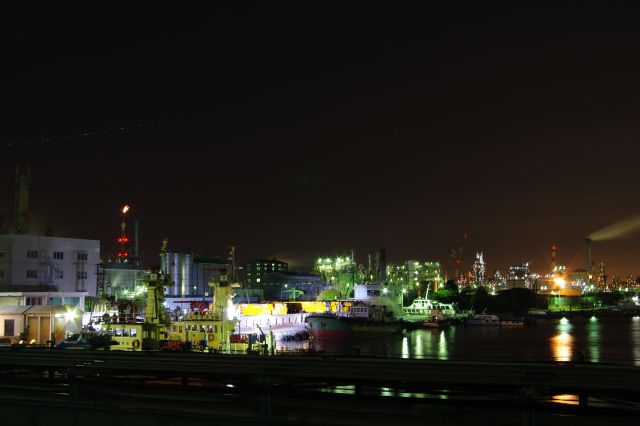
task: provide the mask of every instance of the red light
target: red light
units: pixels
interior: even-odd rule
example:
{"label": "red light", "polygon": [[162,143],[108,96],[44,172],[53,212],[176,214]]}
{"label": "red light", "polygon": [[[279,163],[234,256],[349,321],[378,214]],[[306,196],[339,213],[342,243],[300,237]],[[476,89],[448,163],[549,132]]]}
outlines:
{"label": "red light", "polygon": [[556,245],[552,245],[552,251],[555,251],[553,252],[557,251],[557,247]]}

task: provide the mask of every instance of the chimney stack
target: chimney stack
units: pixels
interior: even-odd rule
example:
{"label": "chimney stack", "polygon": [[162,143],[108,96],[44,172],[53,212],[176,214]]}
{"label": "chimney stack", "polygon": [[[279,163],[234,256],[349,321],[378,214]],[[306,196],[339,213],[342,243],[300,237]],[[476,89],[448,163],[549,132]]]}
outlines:
{"label": "chimney stack", "polygon": [[588,282],[591,283],[592,281],[593,265],[592,261],[591,248],[591,242],[592,242],[590,238],[585,239],[586,248],[587,268],[588,278]]}
{"label": "chimney stack", "polygon": [[385,249],[379,249],[378,253],[377,254],[378,276],[378,280],[380,284],[385,284],[387,279],[386,274],[386,254]]}

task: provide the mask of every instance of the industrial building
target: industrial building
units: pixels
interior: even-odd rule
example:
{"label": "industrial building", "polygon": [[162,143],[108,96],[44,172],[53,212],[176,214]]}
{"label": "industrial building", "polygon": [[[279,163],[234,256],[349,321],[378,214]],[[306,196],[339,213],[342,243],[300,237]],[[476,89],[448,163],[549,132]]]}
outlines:
{"label": "industrial building", "polygon": [[38,343],[45,343],[45,339],[61,338],[66,330],[74,330],[85,308],[85,297],[96,295],[97,289],[95,267],[100,261],[100,242],[96,240],[56,237],[52,235],[30,235],[29,222],[29,186],[31,182],[30,170],[28,166],[17,166],[16,172],[14,228],[10,227],[6,208],[0,209],[0,281],[0,336],[26,336]]}
{"label": "industrial building", "polygon": [[96,296],[96,277],[94,269],[99,260],[101,243],[97,240],[14,234],[0,235],[0,304],[16,304],[5,299],[15,300],[15,294],[20,293],[24,299],[25,305],[49,305],[72,304],[84,309],[84,296]]}
{"label": "industrial building", "polygon": [[516,288],[523,288],[532,289],[531,277],[531,273],[529,267],[529,262],[515,265],[509,267],[506,283],[507,283],[507,289]]}
{"label": "industrial building", "polygon": [[323,284],[319,275],[313,274],[293,272],[273,272],[262,276],[261,280],[262,300],[316,300],[317,297],[327,286]]}
{"label": "industrial building", "polygon": [[98,265],[96,274],[98,281],[98,296],[102,296],[102,291],[104,291],[104,295],[115,301],[126,300],[139,293],[146,288],[146,281],[151,270],[151,268],[131,263],[106,263]]}
{"label": "industrial building", "polygon": [[231,265],[226,261],[214,256],[201,256],[190,253],[167,252],[164,257],[165,267],[174,285],[166,290],[169,297],[206,296],[211,295],[209,282],[217,282],[228,279],[233,280],[231,276]]}
{"label": "industrial building", "polygon": [[61,341],[66,331],[76,331],[81,323],[81,313],[85,310],[86,296],[96,296],[96,283],[95,264],[99,262],[100,243],[96,240],[27,235],[0,235],[0,336],[23,336],[39,344],[43,344],[50,340],[52,332],[56,341]]}
{"label": "industrial building", "polygon": [[275,259],[255,259],[246,263],[244,268],[245,274],[245,286],[249,288],[258,288],[262,286],[262,281],[265,276],[274,272],[288,272],[288,263]]}

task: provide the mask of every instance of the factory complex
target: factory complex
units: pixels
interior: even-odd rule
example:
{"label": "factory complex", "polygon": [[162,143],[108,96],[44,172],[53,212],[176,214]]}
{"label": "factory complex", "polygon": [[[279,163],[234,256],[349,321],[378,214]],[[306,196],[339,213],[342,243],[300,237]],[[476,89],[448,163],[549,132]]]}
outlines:
{"label": "factory complex", "polygon": [[109,314],[136,322],[136,315],[145,311],[149,279],[160,270],[164,274],[162,306],[177,319],[181,313],[206,312],[215,294],[211,283],[232,283],[230,295],[239,312],[264,309],[264,305],[286,302],[312,303],[333,290],[336,298],[347,299],[353,296],[355,287],[369,285],[391,298],[401,308],[418,298],[437,293],[451,283],[460,291],[472,292],[482,287],[492,294],[511,289],[524,288],[548,297],[548,309],[570,309],[583,294],[596,291],[614,291],[631,292],[639,287],[633,277],[608,277],[603,261],[594,269],[591,254],[592,238],[586,238],[586,268],[570,271],[556,260],[558,245],[552,245],[549,252],[550,270],[536,273],[527,262],[510,266],[506,272],[487,272],[484,253],[478,252],[470,269],[464,272],[461,267],[463,250],[468,239],[466,233],[453,245],[445,266],[438,261],[407,260],[398,264],[388,264],[384,248],[367,255],[365,262],[359,263],[353,250],[341,256],[318,258],[310,271],[290,270],[288,263],[280,259],[260,257],[237,263],[236,247],[230,246],[226,256],[184,252],[165,243],[159,256],[153,256],[150,262],[143,260],[139,248],[138,222],[133,222],[133,242],[129,238],[129,215],[133,207],[125,204],[119,210],[120,234],[115,237],[115,251],[102,248],[99,240],[60,237],[52,235],[35,235],[29,230],[28,209],[30,174],[28,167],[17,167],[16,178],[15,224],[9,226],[7,211],[0,211],[0,336],[21,337],[37,344],[63,340],[67,332],[80,330],[94,318]]}

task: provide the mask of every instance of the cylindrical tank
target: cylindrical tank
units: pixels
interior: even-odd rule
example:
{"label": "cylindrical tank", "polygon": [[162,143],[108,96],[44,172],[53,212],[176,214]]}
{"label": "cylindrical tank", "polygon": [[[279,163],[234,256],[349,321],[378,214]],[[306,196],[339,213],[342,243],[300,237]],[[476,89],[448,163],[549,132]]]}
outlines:
{"label": "cylindrical tank", "polygon": [[193,258],[193,254],[189,253],[185,253],[183,256],[182,271],[182,286],[185,290],[184,295],[194,295],[195,293],[192,287],[192,272]]}
{"label": "cylindrical tank", "polygon": [[172,267],[171,271],[171,278],[174,284],[173,289],[173,296],[181,296],[180,279],[180,253],[173,253]]}
{"label": "cylindrical tank", "polygon": [[172,254],[168,252],[164,254],[164,258],[162,260],[163,263],[161,271],[165,274],[170,278],[171,276],[171,272]]}

